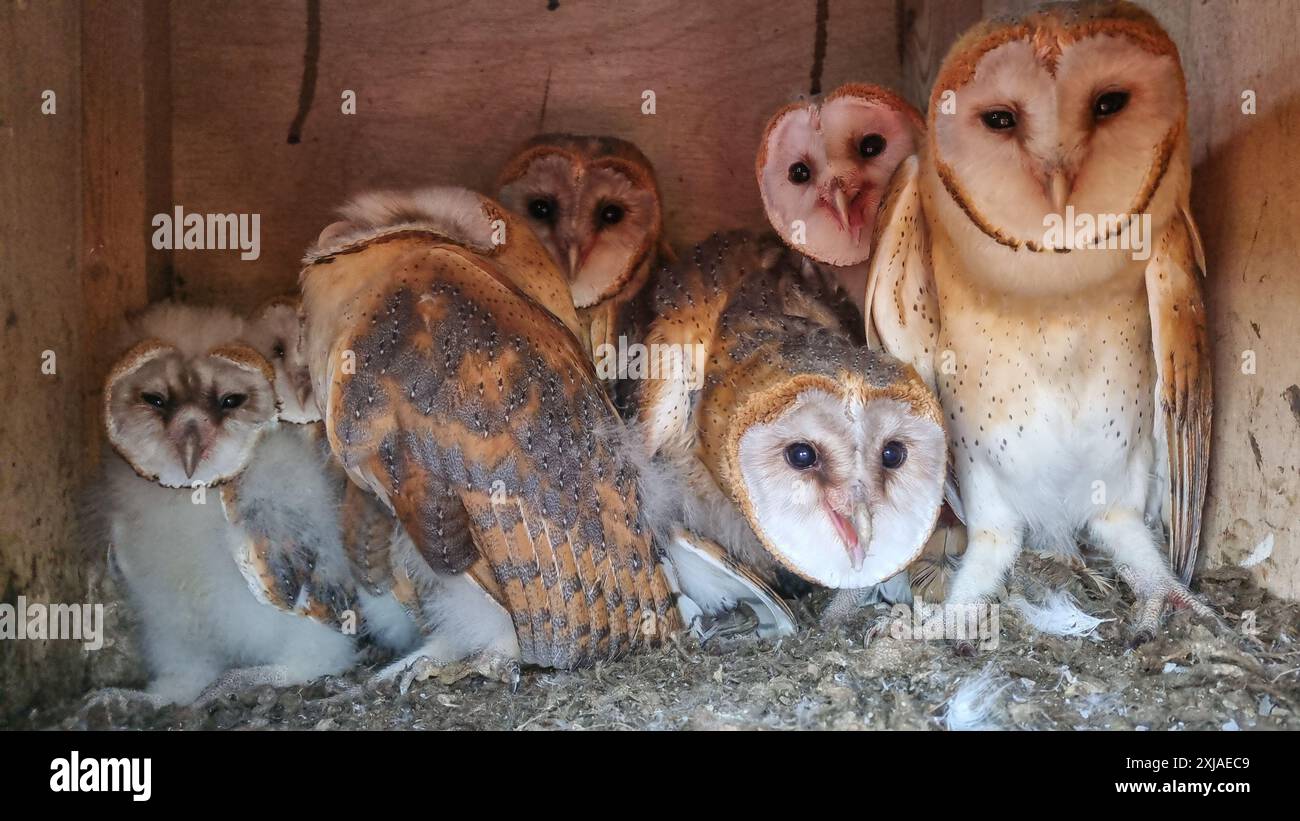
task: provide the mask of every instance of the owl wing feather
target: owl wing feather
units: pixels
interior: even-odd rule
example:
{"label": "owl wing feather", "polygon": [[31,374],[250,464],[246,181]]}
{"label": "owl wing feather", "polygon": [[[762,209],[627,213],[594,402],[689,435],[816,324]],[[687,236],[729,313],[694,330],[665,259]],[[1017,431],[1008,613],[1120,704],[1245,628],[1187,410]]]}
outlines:
{"label": "owl wing feather", "polygon": [[234,559],[251,592],[258,601],[288,613],[304,616],[333,627],[341,627],[351,614],[355,614],[356,590],[348,574],[331,573],[332,565],[321,556],[322,545],[305,543],[302,538],[306,528],[286,527],[274,517],[263,517],[243,499],[240,480],[236,477],[220,487],[220,501],[227,520],[241,532],[242,538],[232,545]]}
{"label": "owl wing feather", "polygon": [[1195,567],[1207,481],[1212,417],[1212,366],[1209,346],[1206,309],[1200,279],[1203,274],[1203,256],[1194,223],[1184,207],[1160,239],[1145,270],[1157,373],[1155,434],[1164,458],[1156,469],[1165,494],[1160,508],[1168,534],[1171,566],[1185,584],[1190,582]]}
{"label": "owl wing feather", "polygon": [[896,358],[913,365],[928,385],[934,389],[934,361],[939,332],[939,310],[920,195],[918,158],[913,155],[900,164],[883,199],[876,224],[872,255],[869,261],[865,307],[868,339],[873,347],[881,347]]}
{"label": "owl wing feather", "polygon": [[[635,472],[617,458],[601,429],[618,422],[592,371],[591,363],[569,329],[503,274],[494,258],[433,235],[408,235],[317,260],[303,273],[308,336],[327,334],[326,345],[310,342],[313,375],[329,373],[325,419],[331,445],[354,481],[375,491],[391,508],[429,566],[439,573],[471,572],[512,614],[524,662],[566,669],[615,656],[658,639],[678,623],[650,536],[641,524]],[[636,628],[644,611],[653,612],[665,632],[647,633]],[[312,325],[312,316],[332,318],[326,326]],[[351,355],[354,368],[334,367]],[[462,525],[470,538],[451,538]]]}

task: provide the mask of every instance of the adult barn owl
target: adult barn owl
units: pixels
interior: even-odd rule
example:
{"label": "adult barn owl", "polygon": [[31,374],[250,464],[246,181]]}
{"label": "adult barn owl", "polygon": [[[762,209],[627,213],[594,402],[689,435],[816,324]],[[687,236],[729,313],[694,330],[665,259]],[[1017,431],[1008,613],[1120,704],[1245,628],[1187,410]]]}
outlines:
{"label": "adult barn owl", "polygon": [[350,573],[337,542],[336,497],[320,468],[321,453],[277,426],[272,367],[243,341],[243,321],[225,311],[161,303],[133,322],[134,344],[110,372],[104,391],[104,419],[109,443],[120,458],[108,459],[96,506],[105,514],[112,561],[140,616],[144,652],[153,678],[148,692],[162,702],[190,702],[226,670],[267,667],[276,683],[294,683],[341,671],[354,661],[353,639],[340,630],[352,607]]}
{"label": "adult barn owl", "polygon": [[[969,546],[950,586],[949,600],[968,602],[992,597],[1025,542],[1073,554],[1081,538],[1110,556],[1139,600],[1135,640],[1151,636],[1166,603],[1208,611],[1186,591],[1195,563],[1208,461],[1212,400],[1206,317],[1199,280],[1205,265],[1188,205],[1190,182],[1185,86],[1176,47],[1152,16],[1128,2],[1050,6],[1026,17],[979,24],[958,41],[943,64],[932,93],[926,147],[901,166],[882,208],[868,289],[871,333],[934,382],[945,409]],[[1148,525],[1164,519],[1175,578]]]}
{"label": "adult barn owl", "polygon": [[[426,661],[441,666],[473,659],[480,671],[516,678],[519,663],[568,669],[657,644],[683,625],[672,596],[676,585],[695,597],[681,569],[669,574],[642,515],[636,465],[621,449],[622,427],[576,335],[582,329],[567,282],[529,227],[499,204],[463,189],[441,188],[406,194],[365,194],[343,210],[344,220],[326,229],[302,273],[305,350],[330,445],[352,479],[384,501],[402,525],[391,563],[395,589],[413,591],[424,613],[425,644],[390,670]],[[698,555],[715,570],[704,548],[673,545]]]}
{"label": "adult barn owl", "polygon": [[647,324],[648,299],[642,298],[652,274],[672,256],[663,236],[663,205],[652,164],[636,146],[618,138],[544,133],[524,143],[504,165],[497,180],[500,203],[523,217],[560,269],[565,272],[583,332],[581,341],[598,357],[602,345],[617,346],[620,334],[636,342]]}
{"label": "adult barn owl", "polygon": [[[897,574],[915,557],[932,530],[942,499],[947,446],[938,402],[912,368],[860,345],[814,271],[773,237],[758,239],[735,233],[711,238],[661,278],[656,300],[657,316],[647,342],[659,354],[660,372],[647,381],[638,421],[654,454],[681,470],[688,488],[682,517],[687,528],[720,542],[741,562],[775,585],[782,570],[811,583],[832,588],[869,588]],[[672,361],[703,363],[703,373],[671,368]]]}
{"label": "adult barn owl", "polygon": [[819,101],[801,101],[782,108],[770,118],[762,136],[756,162],[757,181],[769,222],[786,243],[827,268],[853,302],[862,310],[866,284],[866,268],[878,206],[897,166],[920,147],[924,127],[922,117],[909,103],[884,87],[856,83],[843,85]]}

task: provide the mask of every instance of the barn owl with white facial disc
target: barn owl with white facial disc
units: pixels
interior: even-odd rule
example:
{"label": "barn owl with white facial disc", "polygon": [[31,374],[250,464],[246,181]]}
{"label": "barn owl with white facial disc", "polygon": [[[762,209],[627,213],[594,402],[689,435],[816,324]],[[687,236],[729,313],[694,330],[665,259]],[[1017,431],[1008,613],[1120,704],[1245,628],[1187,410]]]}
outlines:
{"label": "barn owl with white facial disc", "polygon": [[[1166,603],[1208,612],[1185,588],[1193,573],[1204,498],[1212,405],[1209,349],[1200,279],[1205,265],[1189,207],[1190,176],[1185,83],[1176,46],[1151,15],[1127,2],[1052,5],[1021,18],[981,23],[959,40],[943,64],[933,89],[925,148],[900,167],[881,211],[868,288],[869,331],[934,382],[949,426],[961,513],[969,531],[969,546],[950,586],[949,600],[966,603],[992,598],[1024,545],[1074,554],[1081,539],[1108,556],[1139,599],[1135,641],[1151,637]],[[1101,231],[1060,231],[1073,214],[1088,214]],[[1163,521],[1176,578],[1153,535]]]}

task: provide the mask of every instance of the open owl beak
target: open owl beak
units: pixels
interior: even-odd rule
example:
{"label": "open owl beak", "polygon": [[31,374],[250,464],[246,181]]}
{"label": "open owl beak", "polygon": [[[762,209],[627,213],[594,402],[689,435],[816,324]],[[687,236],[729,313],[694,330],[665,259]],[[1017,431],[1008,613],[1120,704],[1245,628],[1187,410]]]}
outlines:
{"label": "open owl beak", "polygon": [[191,424],[186,430],[177,446],[187,478],[193,478],[203,452],[202,436],[197,425]]}
{"label": "open owl beak", "polygon": [[854,571],[860,570],[866,558],[866,551],[871,541],[872,525],[870,512],[864,500],[854,505],[851,518],[841,513],[824,502],[823,506],[831,520],[850,559],[851,565]]}

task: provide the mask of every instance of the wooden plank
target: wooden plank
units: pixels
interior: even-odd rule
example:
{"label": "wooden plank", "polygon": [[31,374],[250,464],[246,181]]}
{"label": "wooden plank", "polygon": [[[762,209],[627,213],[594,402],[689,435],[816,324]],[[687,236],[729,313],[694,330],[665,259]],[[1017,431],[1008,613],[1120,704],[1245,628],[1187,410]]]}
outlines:
{"label": "wooden plank", "polygon": [[[1203,546],[1210,564],[1236,564],[1271,534],[1275,544],[1271,559],[1251,570],[1258,580],[1277,594],[1300,599],[1300,381],[1300,324],[1295,319],[1300,300],[1300,249],[1295,228],[1300,222],[1300,161],[1294,148],[1300,129],[1300,57],[1295,50],[1296,6],[1289,0],[1207,5],[1190,3],[1184,61],[1192,93],[1191,127],[1194,167],[1193,205],[1206,246],[1209,275],[1207,283],[1216,360],[1216,410],[1206,534]],[[1256,93],[1257,114],[1244,114],[1242,95],[1247,89]],[[1252,351],[1257,372],[1242,373]]]}
{"label": "wooden plank", "polygon": [[[85,428],[80,399],[85,370],[81,355],[82,304],[79,285],[81,121],[79,107],[79,10],[75,3],[0,4],[0,215],[0,361],[5,362],[4,390],[8,406],[0,418],[0,601],[76,602],[85,598],[80,556],[75,551],[77,495],[83,477]],[[79,688],[82,653],[80,643],[5,640],[0,641],[0,722],[39,699],[53,699]],[[42,114],[42,95],[47,90],[54,92],[54,114]],[[41,368],[45,351],[54,354],[55,373],[45,374]]]}
{"label": "wooden plank", "polygon": [[[123,316],[170,292],[170,253],[152,248],[152,215],[170,209],[170,96],[168,48],[168,5],[162,0],[139,0],[110,4],[84,0],[82,10],[83,224],[82,286],[86,302],[82,328],[86,344],[87,373],[84,385],[88,429],[95,431],[100,423],[102,381],[119,351],[116,344]],[[93,463],[98,459],[100,436],[89,437],[87,459]]]}
{"label": "wooden plank", "polygon": [[980,20],[982,15],[981,0],[901,0],[898,34],[898,44],[901,67],[901,89],[906,97],[924,113],[927,109],[932,85],[943,60],[952,44],[965,30]]}
{"label": "wooden plank", "polygon": [[[348,194],[371,187],[455,183],[486,190],[512,148],[539,129],[615,134],[635,141],[659,167],[671,237],[679,244],[697,241],[718,228],[765,225],[751,167],[762,127],[772,110],[812,89],[820,10],[826,37],[819,79],[824,91],[852,78],[895,85],[899,77],[894,0],[837,0],[795,5],[779,0],[740,4],[656,2],[620,5],[568,0],[551,11],[545,3],[488,5],[452,3],[322,4],[314,99],[301,127],[301,141],[291,145],[288,132],[298,112],[308,37],[304,3],[242,1],[173,7],[174,201],[198,213],[260,213],[262,255],[249,262],[228,251],[179,251],[174,256],[179,294],[249,308],[267,296],[294,288],[301,253]],[[340,94],[349,89],[357,93],[357,114],[342,114]],[[656,93],[656,114],[640,113],[645,90]]]}

